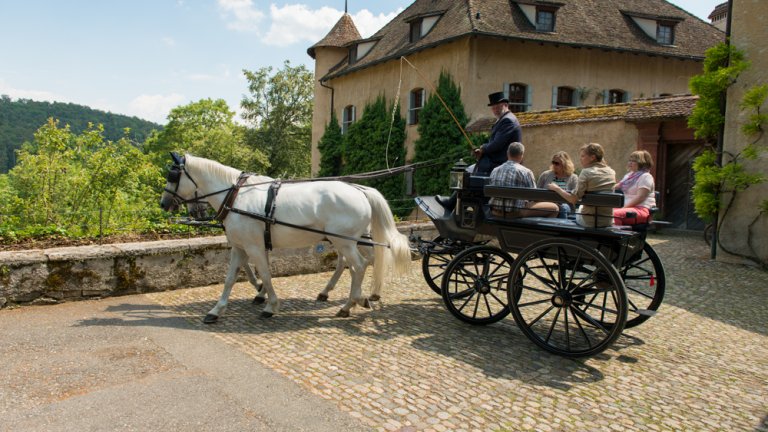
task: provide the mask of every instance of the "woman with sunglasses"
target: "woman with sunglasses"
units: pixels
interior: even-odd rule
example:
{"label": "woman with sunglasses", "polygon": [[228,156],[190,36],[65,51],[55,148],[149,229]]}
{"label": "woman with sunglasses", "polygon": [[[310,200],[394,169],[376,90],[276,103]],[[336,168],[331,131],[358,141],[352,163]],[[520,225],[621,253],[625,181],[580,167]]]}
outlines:
{"label": "woman with sunglasses", "polygon": [[[574,173],[575,167],[568,153],[564,151],[558,151],[552,156],[550,169],[542,172],[537,181],[537,188],[546,189],[548,184],[554,183],[564,190],[568,191],[572,191],[576,188],[578,180],[578,176]],[[560,205],[559,218],[566,218],[569,213],[573,213],[574,209],[571,205],[564,203]]]}
{"label": "woman with sunglasses", "polygon": [[[654,180],[649,170],[653,167],[653,161],[650,153],[644,150],[632,152],[627,163],[628,173],[614,186],[614,190],[621,190],[624,195],[624,207],[613,209],[614,221],[615,225],[631,225],[648,223],[650,214],[650,209],[656,205],[654,193]],[[626,216],[628,212],[635,214],[631,217]]]}

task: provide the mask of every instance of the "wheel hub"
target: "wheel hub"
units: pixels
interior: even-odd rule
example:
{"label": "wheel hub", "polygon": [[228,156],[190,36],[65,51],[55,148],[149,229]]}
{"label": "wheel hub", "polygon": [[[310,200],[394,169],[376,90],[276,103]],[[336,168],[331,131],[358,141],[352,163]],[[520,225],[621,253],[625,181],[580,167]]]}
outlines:
{"label": "wheel hub", "polygon": [[482,277],[475,279],[473,289],[479,293],[486,294],[490,293],[490,285],[486,279]]}
{"label": "wheel hub", "polygon": [[558,308],[564,308],[570,306],[573,300],[571,293],[566,290],[559,290],[552,296],[551,301],[552,305]]}

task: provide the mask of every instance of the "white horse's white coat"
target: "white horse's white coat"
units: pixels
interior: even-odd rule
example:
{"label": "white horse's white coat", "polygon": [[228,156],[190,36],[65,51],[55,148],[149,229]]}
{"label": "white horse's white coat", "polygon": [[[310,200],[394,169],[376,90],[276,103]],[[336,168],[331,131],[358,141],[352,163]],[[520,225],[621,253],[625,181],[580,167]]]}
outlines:
{"label": "white horse's white coat", "polygon": [[[369,229],[374,242],[388,244],[389,248],[375,246],[372,297],[379,297],[386,276],[391,273],[397,275],[406,273],[410,259],[410,251],[407,237],[397,231],[390,208],[382,195],[374,189],[335,181],[284,183],[277,194],[274,218],[279,221],[360,239]],[[265,222],[238,213],[230,213],[223,222],[228,240],[232,247],[230,263],[221,298],[209,313],[215,319],[223,313],[227,305],[228,298],[240,267],[252,263],[262,280],[267,300],[261,316],[268,317],[279,311],[280,302],[272,286],[269,263],[264,240]],[[350,309],[356,304],[367,306],[368,302],[363,296],[361,285],[368,262],[361,254],[355,241],[275,224],[271,228],[273,249],[307,247],[327,238],[349,267],[352,277],[349,299],[339,312],[338,316],[348,316]],[[192,199],[195,195],[202,196],[229,188],[237,181],[240,171],[207,159],[186,155],[185,168],[188,175],[182,174],[178,185],[169,183],[166,187],[185,199]],[[270,178],[253,175],[241,189],[232,207],[237,209],[264,215]],[[169,192],[164,192],[160,204],[166,210],[174,210],[178,204]],[[220,193],[204,198],[214,209],[220,208],[226,194]],[[327,294],[330,283],[323,292]]]}

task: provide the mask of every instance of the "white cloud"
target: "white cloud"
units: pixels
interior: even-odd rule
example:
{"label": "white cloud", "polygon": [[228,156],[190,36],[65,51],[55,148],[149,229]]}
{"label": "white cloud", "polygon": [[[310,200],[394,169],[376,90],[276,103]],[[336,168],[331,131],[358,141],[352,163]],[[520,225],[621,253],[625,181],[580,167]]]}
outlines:
{"label": "white cloud", "polygon": [[136,116],[142,118],[161,124],[165,124],[169,113],[172,109],[184,103],[186,99],[183,95],[175,93],[164,95],[142,95],[133,99],[129,104],[130,115]]}
{"label": "white cloud", "polygon": [[170,37],[163,37],[162,40],[163,44],[168,47],[172,47],[171,48],[176,46],[176,40]]}
{"label": "white cloud", "polygon": [[218,4],[219,8],[222,13],[222,18],[227,21],[227,27],[233,30],[245,32],[258,32],[260,23],[264,17],[264,13],[256,8],[251,0],[218,0]]}
{"label": "white cloud", "polygon": [[56,101],[67,102],[68,100],[64,96],[51,92],[43,90],[37,90],[21,89],[13,87],[5,82],[1,77],[0,80],[0,95],[6,95],[14,99],[28,99],[38,101],[47,101],[52,102]]}

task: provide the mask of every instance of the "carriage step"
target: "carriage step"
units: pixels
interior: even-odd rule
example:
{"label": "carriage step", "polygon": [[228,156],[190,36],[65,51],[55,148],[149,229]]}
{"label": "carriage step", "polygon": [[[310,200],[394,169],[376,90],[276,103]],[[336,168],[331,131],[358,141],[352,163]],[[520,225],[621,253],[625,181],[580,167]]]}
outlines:
{"label": "carriage step", "polygon": [[639,315],[645,316],[648,317],[652,317],[656,315],[658,311],[653,310],[643,309],[638,309],[631,311]]}

